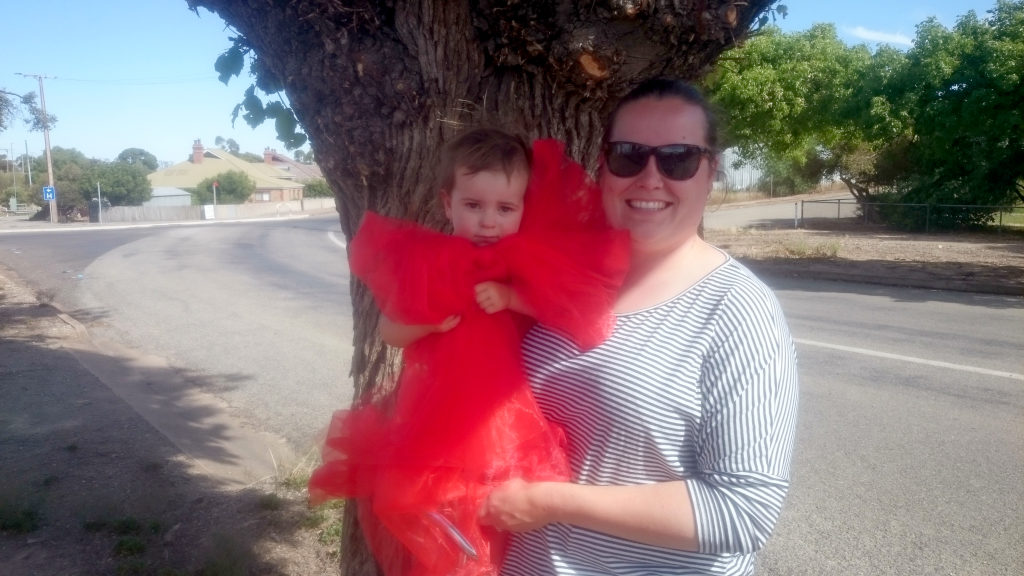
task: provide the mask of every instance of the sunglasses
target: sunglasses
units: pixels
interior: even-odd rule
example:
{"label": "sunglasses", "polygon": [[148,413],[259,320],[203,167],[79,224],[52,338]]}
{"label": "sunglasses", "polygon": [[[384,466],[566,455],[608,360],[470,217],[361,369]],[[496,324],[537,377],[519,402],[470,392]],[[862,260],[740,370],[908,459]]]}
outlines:
{"label": "sunglasses", "polygon": [[713,157],[713,152],[707,148],[690,144],[673,144],[658,146],[651,146],[630,142],[608,142],[604,149],[607,167],[610,173],[618,177],[626,178],[636,176],[646,167],[649,158],[653,153],[658,170],[668,179],[676,181],[684,181],[693,177],[699,168],[702,156]]}

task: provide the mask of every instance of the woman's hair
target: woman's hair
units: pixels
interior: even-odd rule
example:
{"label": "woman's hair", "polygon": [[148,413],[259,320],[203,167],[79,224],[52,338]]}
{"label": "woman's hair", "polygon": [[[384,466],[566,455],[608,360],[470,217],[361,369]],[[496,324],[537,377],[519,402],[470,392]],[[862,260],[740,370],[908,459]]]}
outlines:
{"label": "woman's hair", "polygon": [[603,142],[608,143],[611,132],[620,110],[627,104],[646,98],[662,99],[667,98],[677,98],[682,101],[699,107],[704,114],[706,121],[706,131],[705,138],[708,148],[717,153],[718,149],[718,120],[710,105],[699,90],[693,86],[683,81],[671,78],[658,77],[643,81],[623,97],[619,101],[609,116],[605,126]]}
{"label": "woman's hair", "polygon": [[445,144],[442,150],[440,164],[437,174],[437,190],[450,192],[455,182],[455,177],[458,170],[465,170],[471,174],[487,170],[502,171],[509,178],[518,171],[530,172],[530,152],[523,138],[497,128],[481,127],[467,131]]}

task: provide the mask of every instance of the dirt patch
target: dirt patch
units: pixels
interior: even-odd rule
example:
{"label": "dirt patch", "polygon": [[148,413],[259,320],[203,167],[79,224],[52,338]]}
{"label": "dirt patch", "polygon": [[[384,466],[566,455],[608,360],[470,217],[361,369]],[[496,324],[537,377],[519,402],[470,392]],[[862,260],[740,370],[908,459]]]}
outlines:
{"label": "dirt patch", "polygon": [[[0,550],[5,575],[194,574],[270,574],[293,575],[336,574],[340,510],[307,510],[302,473],[287,473],[242,490],[228,490],[195,468],[177,449],[78,363],[63,347],[78,335],[70,323],[0,268],[0,447]],[[895,233],[832,221],[812,223],[805,229],[708,230],[706,237],[761,273],[1024,295],[1024,235],[1008,234],[923,235]]]}
{"label": "dirt patch", "polygon": [[217,575],[238,574],[307,575],[336,573],[340,509],[308,510],[302,472],[288,471],[243,489],[230,489],[202,472],[172,444],[76,361],[64,347],[80,336],[56,309],[44,303],[0,268],[0,479],[0,555],[5,576],[158,574],[164,576],[192,574]]}
{"label": "dirt patch", "polygon": [[825,279],[1024,296],[1024,234],[1012,231],[985,233],[916,234],[890,231],[880,227],[867,226],[852,220],[823,219],[806,223],[804,228],[708,230],[705,237],[760,273]]}

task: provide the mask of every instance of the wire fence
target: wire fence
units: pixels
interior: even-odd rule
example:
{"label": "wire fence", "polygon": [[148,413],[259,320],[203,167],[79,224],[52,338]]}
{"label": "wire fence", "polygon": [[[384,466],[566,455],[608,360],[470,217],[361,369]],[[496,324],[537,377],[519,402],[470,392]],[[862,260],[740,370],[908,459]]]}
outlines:
{"label": "wire fence", "polygon": [[987,221],[1001,228],[1007,227],[1024,228],[1024,206],[961,205],[901,203],[859,202],[852,198],[838,198],[836,199],[804,200],[800,201],[800,225],[809,220],[827,218],[831,219],[862,218],[865,223],[881,221],[880,216],[885,213],[892,214],[898,212],[901,219],[913,224],[927,232],[939,221],[975,222],[980,223]]}

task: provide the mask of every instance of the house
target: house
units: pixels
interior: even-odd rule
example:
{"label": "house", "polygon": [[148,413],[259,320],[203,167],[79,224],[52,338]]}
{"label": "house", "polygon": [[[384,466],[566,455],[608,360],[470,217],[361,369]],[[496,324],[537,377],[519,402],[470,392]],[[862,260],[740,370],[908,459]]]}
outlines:
{"label": "house", "polygon": [[189,160],[152,173],[147,176],[152,188],[196,188],[202,181],[228,171],[240,171],[246,174],[255,182],[256,189],[248,202],[279,202],[302,199],[304,186],[296,177],[295,173],[280,169],[274,163],[265,161],[261,163],[252,163],[239,158],[224,150],[204,148],[199,139],[193,142],[192,156]]}

